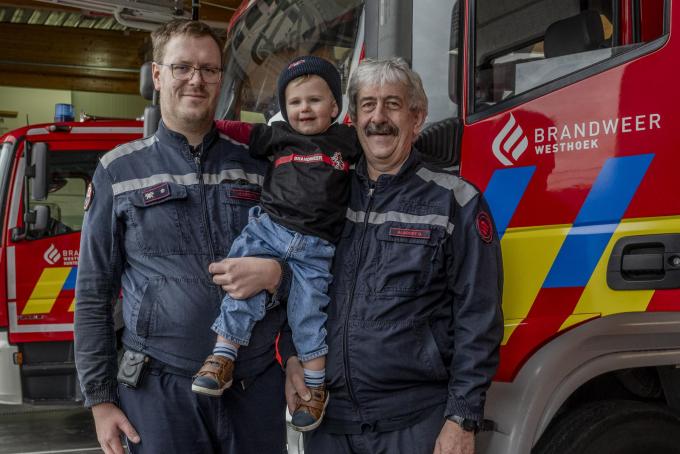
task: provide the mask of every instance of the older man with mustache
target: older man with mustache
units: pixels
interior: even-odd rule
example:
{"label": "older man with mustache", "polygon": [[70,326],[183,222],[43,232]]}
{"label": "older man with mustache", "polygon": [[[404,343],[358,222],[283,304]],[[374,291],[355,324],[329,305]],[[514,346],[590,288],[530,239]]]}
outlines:
{"label": "older man with mustache", "polygon": [[[305,435],[305,453],[353,453],[470,454],[474,452],[474,435],[482,420],[486,391],[497,368],[499,347],[503,332],[501,311],[502,269],[499,243],[486,202],[479,190],[459,177],[424,163],[413,145],[427,114],[427,100],[419,77],[402,59],[362,62],[349,82],[349,110],[365,154],[353,173],[350,201],[345,229],[336,250],[327,323],[328,339],[327,377],[330,400],[325,419],[320,428]],[[302,382],[299,363],[293,356],[287,362],[287,396],[289,407],[299,398],[308,397]]]}

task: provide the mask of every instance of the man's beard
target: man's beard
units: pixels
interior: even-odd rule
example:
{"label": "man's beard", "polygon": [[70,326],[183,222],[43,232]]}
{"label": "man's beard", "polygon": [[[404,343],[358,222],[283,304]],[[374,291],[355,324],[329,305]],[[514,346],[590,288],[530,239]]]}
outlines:
{"label": "man's beard", "polygon": [[[199,130],[203,129],[212,122],[215,113],[216,107],[205,106],[199,109],[189,108],[182,105],[182,98],[172,98],[172,95],[169,95],[168,102],[164,104],[169,110],[168,115],[177,123],[174,127],[189,130]],[[163,114],[163,102],[165,97],[161,95],[161,111]]]}
{"label": "man's beard", "polygon": [[178,112],[177,119],[182,122],[187,128],[194,129],[203,127],[207,123],[211,122],[213,120],[214,114],[212,110],[207,108],[200,111],[192,111],[188,112],[181,110]]}

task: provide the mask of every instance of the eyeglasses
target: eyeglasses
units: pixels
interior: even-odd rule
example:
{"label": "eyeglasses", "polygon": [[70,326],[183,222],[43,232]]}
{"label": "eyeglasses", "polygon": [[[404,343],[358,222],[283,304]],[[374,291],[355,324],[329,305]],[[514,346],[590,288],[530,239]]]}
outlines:
{"label": "eyeglasses", "polygon": [[166,64],[156,63],[157,65],[162,66],[170,67],[173,78],[177,80],[187,81],[192,79],[196,71],[199,71],[201,77],[204,82],[208,84],[216,84],[221,80],[222,69],[214,67],[195,67],[191,65],[181,64]]}

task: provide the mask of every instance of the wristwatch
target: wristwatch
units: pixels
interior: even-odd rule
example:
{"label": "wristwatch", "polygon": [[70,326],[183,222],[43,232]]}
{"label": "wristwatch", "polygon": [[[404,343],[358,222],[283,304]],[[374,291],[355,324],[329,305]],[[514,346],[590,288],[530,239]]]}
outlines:
{"label": "wristwatch", "polygon": [[454,422],[460,426],[464,431],[469,432],[477,432],[479,428],[477,421],[470,419],[464,418],[460,416],[456,415],[452,415],[447,418],[451,421]]}

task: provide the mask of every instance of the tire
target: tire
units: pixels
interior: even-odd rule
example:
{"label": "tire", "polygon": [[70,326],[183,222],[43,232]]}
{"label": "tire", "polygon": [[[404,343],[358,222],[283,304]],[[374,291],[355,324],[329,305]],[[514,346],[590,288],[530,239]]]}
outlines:
{"label": "tire", "polygon": [[546,431],[532,451],[532,454],[680,454],[680,417],[667,408],[657,405],[634,401],[611,400],[590,403],[573,410]]}

